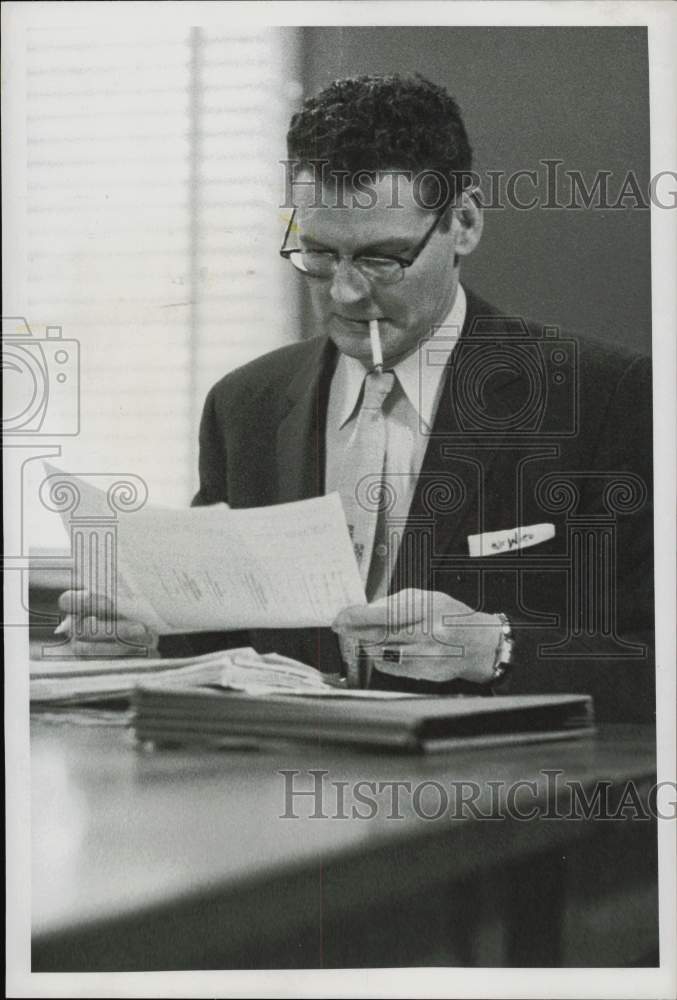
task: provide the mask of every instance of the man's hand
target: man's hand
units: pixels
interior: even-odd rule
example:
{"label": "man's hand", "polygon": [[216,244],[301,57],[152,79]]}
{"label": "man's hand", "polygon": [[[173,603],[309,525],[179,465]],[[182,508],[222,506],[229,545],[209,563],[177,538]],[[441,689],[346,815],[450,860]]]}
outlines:
{"label": "man's hand", "polygon": [[92,657],[125,656],[131,657],[157,654],[158,636],[141,622],[114,616],[110,600],[86,590],[70,590],[62,593],[58,601],[60,610],[65,613],[65,617],[57,628],[56,634],[69,636],[70,642],[69,651],[77,656]]}
{"label": "man's hand", "polygon": [[364,606],[351,606],[341,612],[331,627],[340,635],[343,650],[352,646],[353,655],[357,657],[360,645],[369,658],[370,664],[381,672],[396,676],[441,682],[460,679],[479,684],[488,683],[492,678],[496,652],[501,640],[502,624],[498,616],[479,613],[444,593],[419,590],[404,590]]}

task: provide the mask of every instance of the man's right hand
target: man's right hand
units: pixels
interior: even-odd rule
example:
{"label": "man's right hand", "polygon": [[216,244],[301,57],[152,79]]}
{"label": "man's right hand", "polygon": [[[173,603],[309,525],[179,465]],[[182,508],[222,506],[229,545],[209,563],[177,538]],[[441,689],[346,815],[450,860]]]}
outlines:
{"label": "man's right hand", "polygon": [[59,608],[65,616],[54,634],[67,636],[70,640],[69,653],[84,657],[135,656],[157,655],[158,636],[142,622],[114,615],[110,600],[92,592],[82,589],[65,591],[59,598]]}

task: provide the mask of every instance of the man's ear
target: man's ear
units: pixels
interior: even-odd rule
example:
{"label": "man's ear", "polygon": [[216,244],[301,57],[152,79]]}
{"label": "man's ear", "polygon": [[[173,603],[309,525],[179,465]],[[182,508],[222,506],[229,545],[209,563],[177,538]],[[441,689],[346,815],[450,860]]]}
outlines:
{"label": "man's ear", "polygon": [[458,202],[453,208],[452,229],[454,236],[455,254],[464,256],[470,254],[475,248],[479,242],[483,231],[483,210],[471,191],[463,191]]}

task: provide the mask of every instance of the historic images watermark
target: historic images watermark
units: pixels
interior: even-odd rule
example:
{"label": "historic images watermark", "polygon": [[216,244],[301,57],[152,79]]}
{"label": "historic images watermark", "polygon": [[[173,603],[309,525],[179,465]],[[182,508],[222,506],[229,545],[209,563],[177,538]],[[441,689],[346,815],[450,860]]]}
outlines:
{"label": "historic images watermark", "polygon": [[429,779],[417,782],[407,779],[373,780],[332,780],[327,769],[281,769],[281,819],[354,820],[403,820],[411,816],[428,821],[474,820],[503,821],[509,819],[524,822],[535,820],[673,820],[677,818],[677,782],[660,781],[647,789],[628,779],[621,787],[610,780],[599,780],[591,784],[563,778],[563,769],[542,769],[536,778],[513,781],[495,780],[480,782],[473,780],[454,780],[445,782]]}
{"label": "historic images watermark", "polygon": [[432,168],[416,172],[405,169],[372,170],[364,169],[355,171],[328,169],[329,161],[324,159],[298,160],[281,160],[284,196],[280,208],[288,209],[296,208],[295,191],[313,189],[313,198],[308,207],[369,210],[375,207],[377,200],[374,184],[377,178],[390,182],[390,208],[401,208],[401,186],[403,182],[411,186],[412,197],[419,208],[437,211],[450,204],[461,191],[471,193],[481,207],[487,211],[511,208],[520,211],[541,210],[615,210],[634,209],[649,210],[651,206],[668,210],[677,208],[677,170],[660,170],[643,183],[635,171],[629,170],[621,175],[610,170],[600,170],[591,175],[565,165],[565,161],[558,158],[543,158],[533,167],[527,167],[508,173],[504,170],[456,171],[449,175]]}
{"label": "historic images watermark", "polygon": [[80,428],[79,357],[79,344],[77,340],[63,338],[61,326],[47,326],[43,337],[34,334],[25,317],[2,317],[2,364],[6,395],[2,421],[3,437],[21,438],[39,436],[61,437],[78,435]]}
{"label": "historic images watermark", "polygon": [[[624,469],[585,469],[566,472],[557,467],[565,442],[581,433],[580,363],[578,339],[564,336],[558,326],[529,327],[521,316],[490,315],[475,317],[462,338],[460,328],[440,326],[419,353],[419,412],[424,412],[423,388],[435,368],[448,367],[447,403],[455,430],[439,432],[420,421],[419,434],[436,440],[443,464],[435,473],[422,472],[419,477],[419,501],[414,521],[408,522],[409,506],[400,502],[407,489],[408,475],[375,470],[356,483],[355,503],[384,520],[383,553],[397,552],[406,534],[424,580],[434,581],[429,590],[453,594],[464,574],[476,576],[475,607],[491,581],[513,578],[513,606],[519,610],[519,634],[529,630],[542,636],[539,656],[597,661],[618,658],[648,658],[647,644],[623,639],[617,609],[619,589],[619,520],[642,514],[649,500],[649,486],[641,477]],[[506,531],[484,532],[478,512],[476,534],[469,533],[467,553],[438,551],[437,541],[440,521],[459,517],[471,494],[478,496],[477,512],[488,493],[491,456],[497,448],[512,457],[514,474],[514,517],[505,524],[517,526]],[[380,644],[398,642],[397,620],[416,621],[417,635],[434,638],[438,645],[429,647],[425,656],[465,657],[458,630],[451,637],[445,627],[482,628],[481,620],[434,616],[434,600],[425,604],[419,591],[409,590],[405,580],[381,636],[373,642],[374,655],[380,655]],[[524,587],[537,578],[562,581],[555,604],[544,587],[533,602],[524,599]],[[487,392],[494,380],[510,383],[510,393]],[[534,511],[526,522],[519,515],[524,503]],[[586,514],[583,498],[595,499]]]}
{"label": "historic images watermark", "polygon": [[34,462],[60,457],[63,440],[80,434],[80,346],[77,340],[64,337],[61,325],[49,325],[42,331],[33,330],[24,316],[2,316],[3,413],[2,418],[2,439],[4,455],[5,495],[5,546],[3,560],[5,587],[3,622],[5,626],[25,628],[28,590],[30,517],[26,512],[26,483]]}
{"label": "historic images watermark", "polygon": [[[31,328],[25,316],[2,317],[3,416],[2,434],[8,497],[4,561],[6,583],[3,625],[25,628],[27,612],[32,626],[56,625],[55,614],[38,612],[28,607],[31,519],[37,503],[62,516],[69,535],[70,555],[47,555],[41,558],[42,573],[67,570],[74,586],[96,594],[97,616],[68,615],[58,628],[55,639],[41,646],[42,657],[70,658],[97,657],[104,655],[148,655],[146,646],[118,635],[116,610],[119,585],[117,534],[119,516],[141,508],[148,498],[148,486],[141,477],[128,474],[66,473],[48,463],[60,459],[65,440],[81,435],[80,365],[82,347],[77,339],[64,337],[61,325],[48,325],[43,334]],[[43,463],[45,474],[37,490],[27,484],[27,468],[37,460]],[[111,641],[105,650],[101,645],[87,653],[79,643],[92,637]]]}

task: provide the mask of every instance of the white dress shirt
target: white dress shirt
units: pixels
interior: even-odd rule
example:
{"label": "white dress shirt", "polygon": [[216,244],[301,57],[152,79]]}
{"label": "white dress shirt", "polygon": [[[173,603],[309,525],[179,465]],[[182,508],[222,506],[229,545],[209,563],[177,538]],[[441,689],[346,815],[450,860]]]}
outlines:
{"label": "white dress shirt", "polygon": [[[372,600],[386,595],[395,565],[401,539],[441,396],[445,367],[463,326],[467,306],[465,292],[459,283],[452,309],[442,324],[436,327],[432,335],[422,340],[417,350],[393,367],[396,383],[384,406],[386,422],[386,454],[384,470],[384,482],[393,489],[394,501],[385,518],[385,530],[375,546],[372,562],[376,561],[376,584],[370,596]],[[359,412],[366,369],[360,360],[341,354],[331,383],[327,416],[325,490],[326,494],[339,489],[342,458]]]}

